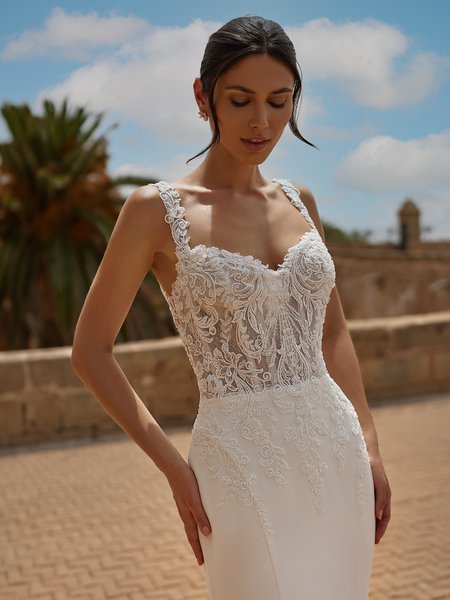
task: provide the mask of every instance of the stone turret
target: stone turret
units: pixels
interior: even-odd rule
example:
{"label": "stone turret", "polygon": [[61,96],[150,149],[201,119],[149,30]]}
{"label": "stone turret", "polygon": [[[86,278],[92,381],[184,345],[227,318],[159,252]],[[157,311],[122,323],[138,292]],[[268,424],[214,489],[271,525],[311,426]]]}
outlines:
{"label": "stone turret", "polygon": [[397,213],[399,218],[400,248],[406,250],[417,247],[421,244],[420,237],[420,212],[414,202],[410,198],[406,198],[404,202]]}

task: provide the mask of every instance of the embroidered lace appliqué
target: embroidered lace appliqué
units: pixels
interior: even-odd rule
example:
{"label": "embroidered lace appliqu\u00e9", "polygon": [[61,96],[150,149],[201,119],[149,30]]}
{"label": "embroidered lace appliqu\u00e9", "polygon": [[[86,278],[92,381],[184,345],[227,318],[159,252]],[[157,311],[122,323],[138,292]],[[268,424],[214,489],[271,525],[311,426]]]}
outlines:
{"label": "embroidered lace appliqu\u00e9", "polygon": [[[297,190],[288,180],[274,179],[311,227],[288,251],[276,270],[252,256],[200,244],[190,248],[189,226],[177,191],[165,181],[156,184],[166,209],[165,221],[171,226],[178,261],[176,265],[177,276],[169,294],[161,287],[197,378],[200,394],[199,410],[192,432],[192,443],[199,448],[202,460],[212,478],[220,477],[225,489],[220,504],[235,500],[237,494],[245,504],[253,506],[266,533],[274,534],[263,500],[257,489],[258,474],[248,469],[249,458],[240,446],[241,441],[251,442],[259,448],[259,465],[263,473],[282,489],[287,487],[285,472],[293,467],[287,463],[285,446],[293,443],[299,455],[299,466],[309,484],[316,510],[325,511],[321,491],[327,465],[319,448],[327,436],[339,470],[345,469],[345,452],[350,439],[348,422],[357,441],[358,466],[355,482],[355,499],[360,510],[364,502],[364,478],[369,468],[367,450],[356,412],[341,390],[328,374],[322,353],[322,331],[326,308],[335,282],[334,263]],[[289,423],[275,441],[276,425],[279,415],[290,415]],[[259,393],[269,391],[271,401]]]}

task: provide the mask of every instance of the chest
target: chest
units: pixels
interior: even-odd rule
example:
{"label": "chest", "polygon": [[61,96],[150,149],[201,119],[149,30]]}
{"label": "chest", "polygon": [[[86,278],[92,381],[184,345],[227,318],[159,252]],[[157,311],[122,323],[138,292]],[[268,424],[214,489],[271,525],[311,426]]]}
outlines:
{"label": "chest", "polygon": [[296,206],[279,198],[264,201],[252,199],[240,200],[229,199],[221,201],[220,197],[211,202],[188,198],[184,204],[184,218],[187,222],[190,248],[201,246],[219,248],[232,253],[251,256],[273,269],[282,262],[289,248],[296,244],[301,236],[312,228]]}

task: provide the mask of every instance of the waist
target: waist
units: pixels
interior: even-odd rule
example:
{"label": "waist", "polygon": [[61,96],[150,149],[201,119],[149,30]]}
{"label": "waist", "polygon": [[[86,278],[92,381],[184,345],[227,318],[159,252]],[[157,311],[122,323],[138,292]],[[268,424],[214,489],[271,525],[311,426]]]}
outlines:
{"label": "waist", "polygon": [[227,393],[214,397],[200,396],[198,411],[193,428],[205,427],[219,431],[238,428],[258,427],[262,422],[266,423],[267,429],[271,428],[275,422],[279,421],[279,426],[290,428],[293,420],[305,423],[315,419],[321,419],[328,414],[334,415],[333,420],[340,418],[345,413],[350,414],[353,410],[352,404],[345,394],[326,369],[324,372],[304,380],[289,384],[277,384],[260,389],[240,391],[236,393]]}
{"label": "waist", "polygon": [[290,383],[274,382],[269,382],[265,385],[260,384],[254,387],[248,386],[236,391],[231,389],[204,392],[200,390],[199,400],[200,404],[204,403],[232,401],[244,400],[250,397],[256,400],[271,397],[282,395],[290,396],[294,397],[303,395],[310,392],[316,386],[330,383],[337,385],[325,367],[322,371],[311,376],[306,379],[299,379]]}

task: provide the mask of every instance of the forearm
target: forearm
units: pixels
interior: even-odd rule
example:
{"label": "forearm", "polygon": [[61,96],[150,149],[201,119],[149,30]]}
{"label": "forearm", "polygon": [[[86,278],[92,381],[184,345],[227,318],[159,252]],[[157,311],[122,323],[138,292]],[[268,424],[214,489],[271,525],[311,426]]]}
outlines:
{"label": "forearm", "polygon": [[153,461],[158,468],[169,478],[186,462],[158,424],[145,405],[133,389],[112,353],[104,351],[91,351],[83,354],[83,359],[77,359],[73,353],[72,360],[73,369],[99,402],[112,418],[137,444]]}
{"label": "forearm", "polygon": [[344,327],[334,331],[327,337],[323,339],[322,350],[328,372],[352,403],[357,413],[364,435],[369,455],[374,460],[379,458],[378,438],[373,418],[370,412],[364,389],[362,377],[358,360],[348,328]]}

